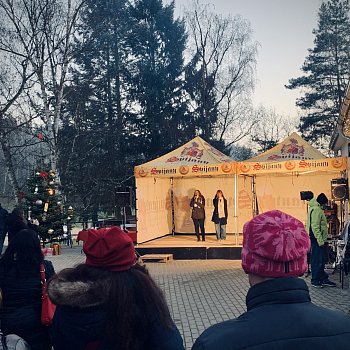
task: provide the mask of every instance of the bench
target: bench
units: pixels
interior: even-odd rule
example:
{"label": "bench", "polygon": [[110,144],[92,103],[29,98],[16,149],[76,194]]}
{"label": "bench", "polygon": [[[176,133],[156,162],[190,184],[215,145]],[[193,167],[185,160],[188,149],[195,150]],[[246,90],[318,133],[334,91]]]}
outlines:
{"label": "bench", "polygon": [[148,254],[141,256],[139,259],[141,263],[142,263],[147,260],[155,260],[160,261],[165,263],[173,261],[173,254]]}

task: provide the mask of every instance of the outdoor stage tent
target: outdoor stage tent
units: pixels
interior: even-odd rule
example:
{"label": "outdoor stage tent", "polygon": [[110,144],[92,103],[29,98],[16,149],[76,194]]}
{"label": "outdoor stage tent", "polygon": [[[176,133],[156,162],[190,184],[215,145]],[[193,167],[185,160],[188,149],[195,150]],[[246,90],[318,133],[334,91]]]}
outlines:
{"label": "outdoor stage tent", "polygon": [[257,157],[245,162],[236,162],[216,149],[198,136],[184,145],[165,155],[135,168],[137,204],[137,216],[138,244],[172,233],[194,233],[189,203],[195,189],[200,189],[206,200],[206,220],[205,224],[207,233],[214,233],[215,229],[211,219],[213,208],[212,201],[217,189],[222,189],[228,201],[229,218],[227,228],[227,233],[241,233],[245,222],[249,220],[255,213],[278,208],[304,220],[306,211],[305,203],[300,200],[300,191],[310,190],[315,193],[324,192],[330,197],[330,179],[339,177],[347,168],[346,158],[326,158],[304,140],[294,133],[280,144]]}
{"label": "outdoor stage tent", "polygon": [[331,179],[342,177],[347,170],[347,158],[327,158],[320,152],[309,144],[296,133],[293,133],[275,147],[247,161],[239,163],[237,167],[237,173],[253,176],[253,193],[254,201],[259,213],[274,209],[279,209],[292,215],[304,222],[306,218],[306,202],[300,200],[300,191],[312,191],[316,196],[323,191],[331,200]]}

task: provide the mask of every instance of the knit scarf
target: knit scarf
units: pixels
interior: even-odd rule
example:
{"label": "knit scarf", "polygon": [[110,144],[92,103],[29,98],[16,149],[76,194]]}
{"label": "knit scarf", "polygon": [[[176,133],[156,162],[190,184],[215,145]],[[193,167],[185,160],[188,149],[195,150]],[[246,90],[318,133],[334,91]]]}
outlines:
{"label": "knit scarf", "polygon": [[225,218],[224,201],[224,199],[222,198],[218,198],[218,217],[221,218]]}

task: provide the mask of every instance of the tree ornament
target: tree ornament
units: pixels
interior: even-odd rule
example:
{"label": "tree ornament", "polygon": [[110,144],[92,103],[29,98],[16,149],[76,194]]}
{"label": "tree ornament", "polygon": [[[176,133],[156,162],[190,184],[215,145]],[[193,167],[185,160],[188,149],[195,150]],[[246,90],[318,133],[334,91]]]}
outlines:
{"label": "tree ornament", "polygon": [[38,132],[37,137],[39,140],[43,140],[44,138],[44,137],[43,133],[39,133]]}
{"label": "tree ornament", "polygon": [[44,205],[44,212],[47,212],[48,210],[49,204],[47,201]]}
{"label": "tree ornament", "polygon": [[38,186],[36,186],[34,192],[34,194],[38,194]]}
{"label": "tree ornament", "polygon": [[36,205],[41,206],[43,203],[43,201],[39,199],[35,202]]}
{"label": "tree ornament", "polygon": [[50,196],[54,196],[55,194],[55,190],[52,188],[48,188],[48,190],[47,191]]}
{"label": "tree ornament", "polygon": [[40,176],[40,172],[38,172],[34,173],[38,176]]}
{"label": "tree ornament", "polygon": [[40,174],[40,175],[43,179],[47,180],[49,174],[45,171],[42,171]]}
{"label": "tree ornament", "polygon": [[48,229],[48,234],[52,235],[54,231],[52,228],[50,229]]}

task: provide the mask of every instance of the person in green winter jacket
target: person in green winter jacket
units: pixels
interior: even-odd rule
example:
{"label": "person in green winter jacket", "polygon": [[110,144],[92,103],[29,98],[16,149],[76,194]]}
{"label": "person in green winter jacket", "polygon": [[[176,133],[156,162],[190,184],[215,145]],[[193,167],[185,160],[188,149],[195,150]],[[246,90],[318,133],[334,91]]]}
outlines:
{"label": "person in green winter jacket", "polygon": [[325,253],[328,230],[327,221],[322,206],[328,203],[328,199],[324,193],[322,193],[316,198],[318,199],[312,198],[309,202],[309,209],[307,217],[306,229],[310,237],[311,245],[311,254],[310,259],[312,279],[311,280],[312,287],[321,288],[327,286],[333,287],[337,285],[333,282],[329,281],[327,273],[325,271]]}

